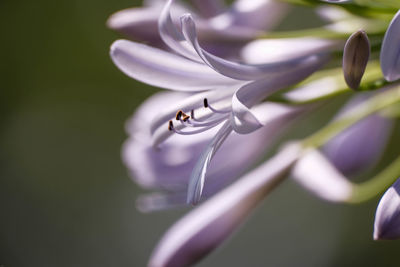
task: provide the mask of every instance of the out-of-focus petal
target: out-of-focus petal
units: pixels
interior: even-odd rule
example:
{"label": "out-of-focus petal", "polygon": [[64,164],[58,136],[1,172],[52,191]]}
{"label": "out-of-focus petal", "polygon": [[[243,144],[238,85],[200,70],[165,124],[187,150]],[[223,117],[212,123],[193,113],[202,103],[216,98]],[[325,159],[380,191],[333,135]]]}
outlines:
{"label": "out-of-focus petal", "polygon": [[192,46],[205,63],[218,72],[225,76],[240,80],[254,80],[277,74],[287,73],[304,65],[305,57],[297,57],[289,60],[266,64],[252,65],[243,64],[226,60],[209,53],[200,47],[198,42],[195,23],[190,14],[186,14],[181,17],[183,35]]}
{"label": "out-of-focus petal", "polygon": [[280,21],[286,13],[287,8],[288,10],[288,5],[282,2],[277,1],[273,0],[236,0],[233,4],[231,9],[228,13],[232,18],[233,22],[232,24],[237,26],[260,30],[265,31],[269,30],[274,27],[276,23]]}
{"label": "out-of-focus petal", "polygon": [[384,75],[387,81],[394,81],[400,78],[400,11],[398,11],[392,20],[386,32],[383,40],[380,54],[380,58],[381,68]]}
{"label": "out-of-focus petal", "polygon": [[131,8],[122,10],[115,13],[107,20],[107,25],[108,27],[121,33],[134,39],[144,41],[153,41],[160,40],[159,36],[158,31],[157,21],[161,10],[157,8],[144,7],[142,8]]}
{"label": "out-of-focus petal", "polygon": [[328,52],[340,47],[340,42],[331,40],[308,37],[302,37],[300,38],[267,39],[261,39],[250,42],[241,50],[241,56],[246,63],[252,64],[275,63],[281,61],[286,61],[323,52]]}
{"label": "out-of-focus petal", "polygon": [[162,238],[152,255],[150,259],[149,267],[187,266],[194,263],[199,260],[217,247],[237,229],[260,202],[275,186],[281,182],[288,170],[296,160],[300,152],[300,149],[297,143],[285,148],[275,156],[268,161],[216,195],[202,205],[185,216],[173,225]]}
{"label": "out-of-focus petal", "polygon": [[197,9],[201,15],[208,18],[208,17],[212,17],[217,15],[225,11],[226,6],[223,0],[192,0],[193,4],[197,7]]}
{"label": "out-of-focus petal", "polygon": [[233,84],[237,84],[238,81],[221,75],[217,73],[205,65],[194,62],[168,52],[155,48],[141,44],[125,40],[118,40],[113,43],[110,53],[112,59],[118,68],[127,75],[135,79],[154,86],[170,89],[184,91],[195,91],[211,89],[224,88]]}
{"label": "out-of-focus petal", "polygon": [[314,99],[320,98],[333,93],[343,88],[345,85],[341,83],[336,78],[332,77],[325,77],[318,79],[298,87],[284,94],[285,99],[294,102],[304,102],[311,101]]}
{"label": "out-of-focus petal", "polygon": [[[393,122],[391,119],[383,117],[378,114],[373,114],[346,129],[331,140],[323,147],[323,151],[333,164],[346,176],[355,174],[372,167],[376,164],[381,157],[388,141],[393,126]],[[346,111],[347,111],[368,99],[368,95],[363,94],[359,94],[350,100],[336,118],[337,119],[346,116]]]}
{"label": "out-of-focus petal", "polygon": [[188,190],[187,203],[195,205],[200,201],[204,185],[206,173],[212,159],[219,148],[230,134],[232,132],[232,128],[228,120],[221,128],[206,148],[201,154],[193,170],[189,180]]}
{"label": "out-of-focus petal", "polygon": [[347,180],[321,153],[313,149],[307,151],[297,162],[292,171],[292,175],[296,182],[319,197],[326,200],[336,202],[340,202],[348,200],[352,193],[353,188],[352,183]]}
{"label": "out-of-focus petal", "polygon": [[381,199],[377,208],[375,216],[374,231],[373,236],[375,240],[391,240],[400,238],[400,179],[398,179],[385,193]]}

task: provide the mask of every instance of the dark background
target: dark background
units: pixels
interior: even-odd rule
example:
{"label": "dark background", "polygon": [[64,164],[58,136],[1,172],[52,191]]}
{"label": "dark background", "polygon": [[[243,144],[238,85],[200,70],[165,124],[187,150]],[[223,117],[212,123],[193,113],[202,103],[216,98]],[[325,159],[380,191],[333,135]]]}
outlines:
{"label": "dark background", "polygon": [[[93,0],[67,1],[1,0],[0,5],[1,49],[0,130],[0,266],[10,267],[85,266],[145,266],[152,249],[161,235],[184,211],[170,211],[151,214],[141,214],[135,208],[135,198],[141,190],[129,178],[120,158],[120,148],[126,137],[124,123],[141,101],[157,90],[126,77],[115,68],[108,55],[109,45],[120,36],[104,27],[107,17],[117,10],[138,5],[138,1],[121,0],[117,1]],[[242,229],[231,240],[202,262],[199,266],[400,266],[399,242],[372,242],[373,218],[378,198],[360,206],[336,205],[319,201],[289,181],[274,192]],[[287,23],[301,17],[302,22],[307,12],[298,9],[298,17],[291,16]]]}

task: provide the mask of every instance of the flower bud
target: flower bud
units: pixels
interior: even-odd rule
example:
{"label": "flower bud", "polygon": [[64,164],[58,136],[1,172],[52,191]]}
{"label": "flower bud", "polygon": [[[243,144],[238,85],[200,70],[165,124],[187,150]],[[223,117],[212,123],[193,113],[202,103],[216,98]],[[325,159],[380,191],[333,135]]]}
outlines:
{"label": "flower bud", "polygon": [[343,61],[343,71],[345,80],[348,86],[353,89],[357,89],[359,87],[361,79],[364,73],[369,58],[370,52],[370,45],[369,40],[365,32],[360,30],[351,35],[347,41],[344,48]]}
{"label": "flower bud", "polygon": [[374,240],[385,240],[400,239],[400,178],[385,192],[379,203],[376,211],[374,227]]}
{"label": "flower bud", "polygon": [[394,81],[400,78],[400,17],[400,10],[394,17],[391,22],[385,34],[382,45],[380,54],[380,58],[381,68],[385,78],[388,81]]}

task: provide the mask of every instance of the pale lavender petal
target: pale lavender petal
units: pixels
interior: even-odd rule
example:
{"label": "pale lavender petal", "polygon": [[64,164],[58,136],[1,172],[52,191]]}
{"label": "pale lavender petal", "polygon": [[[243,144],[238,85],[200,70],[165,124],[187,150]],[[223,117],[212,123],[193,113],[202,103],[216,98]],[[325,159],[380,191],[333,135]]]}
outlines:
{"label": "pale lavender petal", "polygon": [[385,193],[381,199],[377,208],[375,216],[374,231],[373,236],[375,240],[391,240],[400,238],[400,179],[398,179]]}
{"label": "pale lavender petal", "polygon": [[112,44],[110,53],[112,59],[118,68],[127,75],[135,79],[154,86],[170,89],[184,91],[196,91],[210,89],[225,88],[230,85],[237,84],[238,81],[223,76],[215,72],[204,64],[200,64],[162,50],[141,44],[125,40],[118,40]]}
{"label": "pale lavender petal", "polygon": [[152,255],[150,259],[149,266],[153,267],[186,266],[193,264],[199,260],[221,244],[227,238],[243,223],[248,216],[276,185],[280,183],[288,170],[297,159],[300,149],[298,145],[292,145],[284,149],[271,159],[236,182],[228,187],[196,209],[192,211],[173,225],[162,238]]}
{"label": "pale lavender petal", "polygon": [[284,94],[284,98],[290,101],[295,102],[303,102],[312,101],[313,99],[322,98],[325,96],[332,94],[344,88],[344,84],[334,77],[322,77],[322,78],[309,82],[290,91]]}
{"label": "pale lavender petal", "polygon": [[239,133],[247,133],[256,129],[262,125],[262,122],[252,114],[251,107],[277,91],[301,81],[318,69],[325,63],[326,58],[317,56],[312,56],[303,62],[303,67],[289,72],[285,74],[277,75],[272,79],[270,78],[256,81],[245,85],[236,91],[233,97],[232,104],[232,110],[234,118],[233,122],[234,122],[233,126],[235,131]]}
{"label": "pale lavender petal", "polygon": [[236,0],[233,4],[231,9],[229,13],[227,13],[231,15],[233,21],[232,24],[236,26],[245,27],[252,29],[256,29],[260,30],[265,31],[272,29],[285,15],[288,8],[287,4],[279,1],[271,0]]}
{"label": "pale lavender petal", "polygon": [[257,64],[274,63],[282,61],[291,60],[323,52],[329,52],[339,48],[341,46],[341,42],[331,40],[308,37],[302,37],[300,38],[268,39],[261,39],[250,42],[241,50],[241,57],[246,62],[252,64]]}
{"label": "pale lavender petal", "polygon": [[186,14],[181,17],[183,35],[186,39],[193,47],[206,64],[218,72],[225,76],[240,80],[254,80],[266,77],[289,72],[303,67],[305,60],[309,57],[302,57],[268,64],[252,65],[243,64],[226,60],[209,53],[200,47],[197,38],[196,27],[193,19],[190,14]]}
{"label": "pale lavender petal", "polygon": [[225,123],[218,132],[200,156],[193,170],[189,180],[188,190],[187,203],[195,205],[200,201],[204,185],[206,173],[211,161],[211,160],[219,148],[230,134],[232,132],[232,128],[229,121]]}
{"label": "pale lavender petal", "polygon": [[389,81],[394,81],[400,78],[400,11],[398,11],[392,20],[386,32],[383,40],[380,54],[380,58],[381,68],[386,80]]}
{"label": "pale lavender petal", "polygon": [[346,179],[321,153],[314,149],[310,149],[304,153],[304,154],[298,161],[292,170],[292,175],[295,181],[314,194],[323,199],[334,202],[342,202],[347,200],[352,196],[353,184]]}
{"label": "pale lavender petal", "polygon": [[112,29],[117,31],[136,40],[152,42],[161,41],[159,36],[158,31],[157,21],[161,11],[159,8],[149,7],[144,7],[142,8],[131,8],[122,10],[115,13],[107,20],[107,26]]}
{"label": "pale lavender petal", "polygon": [[[353,125],[342,132],[331,140],[323,147],[323,151],[330,160],[341,172],[347,176],[356,174],[362,171],[373,167],[380,159],[388,142],[393,125],[393,121],[391,119],[383,117],[377,114],[373,114]],[[369,95],[358,94],[357,96],[350,100],[336,118],[336,119],[344,117],[348,110],[367,100]]]}
{"label": "pale lavender petal", "polygon": [[296,115],[300,112],[305,110],[305,107],[298,107],[292,106],[276,103],[270,102],[266,102],[259,104],[255,106],[250,109],[243,105],[234,95],[233,99],[232,104],[233,109],[235,109],[235,113],[232,117],[232,126],[235,131],[240,134],[247,134],[252,132],[262,127],[266,126],[268,127],[276,121],[287,119]]}
{"label": "pale lavender petal", "polygon": [[174,51],[179,54],[195,61],[201,61],[201,60],[193,48],[193,47],[188,44],[183,35],[177,28],[174,24],[172,20],[170,12],[171,6],[174,2],[174,0],[167,0],[165,5],[160,15],[158,23],[159,33],[164,43]]}
{"label": "pale lavender petal", "polygon": [[223,0],[192,0],[193,3],[196,7],[201,15],[205,17],[210,17],[215,16],[221,13],[225,10],[226,6]]}

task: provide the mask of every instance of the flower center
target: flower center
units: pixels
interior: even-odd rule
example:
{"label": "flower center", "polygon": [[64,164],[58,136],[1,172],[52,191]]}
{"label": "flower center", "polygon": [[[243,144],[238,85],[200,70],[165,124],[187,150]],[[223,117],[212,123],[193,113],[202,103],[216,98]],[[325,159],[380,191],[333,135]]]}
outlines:
{"label": "flower center", "polygon": [[192,130],[184,131],[175,128],[172,119],[168,123],[168,130],[183,135],[191,135],[203,132],[212,128],[229,118],[229,113],[230,115],[231,110],[230,108],[220,109],[215,108],[209,104],[207,98],[204,99],[204,108],[207,108],[212,111],[211,115],[206,118],[202,119],[196,119],[194,110],[191,110],[190,115],[188,115],[180,109],[176,114],[175,119],[179,122],[186,127],[194,128]]}

